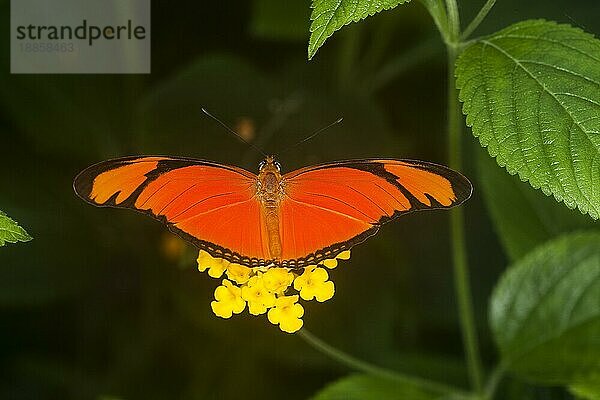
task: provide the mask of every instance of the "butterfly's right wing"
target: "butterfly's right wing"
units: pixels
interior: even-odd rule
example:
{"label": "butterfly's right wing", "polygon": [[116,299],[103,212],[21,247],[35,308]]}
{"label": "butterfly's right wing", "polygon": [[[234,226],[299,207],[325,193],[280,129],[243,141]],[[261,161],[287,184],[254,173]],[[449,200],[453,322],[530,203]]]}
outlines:
{"label": "butterfly's right wing", "polygon": [[284,178],[286,196],[280,207],[282,254],[283,263],[290,266],[307,266],[335,256],[376,233],[381,225],[411,211],[454,207],[470,197],[472,188],[467,178],[447,167],[422,161],[385,159],[364,159],[335,162],[305,168],[286,174]]}

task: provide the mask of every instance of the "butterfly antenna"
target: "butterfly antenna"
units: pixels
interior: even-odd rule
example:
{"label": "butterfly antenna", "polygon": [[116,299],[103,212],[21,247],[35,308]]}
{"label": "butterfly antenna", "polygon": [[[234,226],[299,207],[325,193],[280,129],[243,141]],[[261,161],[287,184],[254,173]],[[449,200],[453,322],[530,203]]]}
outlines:
{"label": "butterfly antenna", "polygon": [[312,139],[321,133],[338,124],[342,122],[344,117],[340,117],[335,121],[328,125],[324,127],[319,129],[310,135],[279,153],[282,154],[289,151],[298,146]]}
{"label": "butterfly antenna", "polygon": [[235,136],[243,142],[251,147],[260,153],[265,157],[267,157],[267,154],[261,149],[252,143],[248,141],[218,118],[213,115],[204,108],[201,108],[202,112],[214,120],[223,127],[227,131]]}

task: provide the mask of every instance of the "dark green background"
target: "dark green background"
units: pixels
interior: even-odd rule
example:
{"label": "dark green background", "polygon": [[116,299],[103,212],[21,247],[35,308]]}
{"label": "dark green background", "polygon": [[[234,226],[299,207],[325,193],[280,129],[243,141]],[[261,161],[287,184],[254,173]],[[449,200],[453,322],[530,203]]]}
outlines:
{"label": "dark green background", "polygon": [[[312,163],[359,157],[404,157],[445,163],[445,58],[439,38],[428,15],[417,1],[336,32],[310,63],[306,60],[309,2],[294,0],[282,7],[277,1],[231,2],[152,2],[152,74],[148,76],[22,76],[9,74],[9,0],[0,0],[0,208],[21,223],[36,240],[0,248],[0,398],[5,399],[265,399],[277,398],[304,399],[349,371],[309,347],[298,337],[282,333],[262,316],[253,318],[246,313],[226,321],[213,316],[209,304],[218,281],[197,272],[191,245],[177,254],[166,251],[167,231],[154,221],[127,211],[92,208],[74,196],[72,178],[89,164],[112,157],[139,154],[159,154],[195,157],[256,169],[261,156],[200,113],[202,105],[234,127],[244,117],[256,127],[255,143],[275,154],[342,115],[345,122],[279,158],[285,172]],[[412,214],[382,229],[377,237],[354,249],[353,257],[331,273],[338,291],[333,299],[323,304],[306,303],[305,326],[327,342],[376,364],[461,386],[466,380],[449,257],[447,211]],[[466,165],[464,173],[472,179],[476,191],[465,207],[472,280],[484,361],[491,366],[497,358],[487,326],[487,300],[493,286],[508,261],[486,210],[481,189],[497,185],[488,179],[516,181],[489,164],[484,186],[476,163],[482,151],[469,133],[465,131]],[[480,30],[488,33],[519,20],[541,17],[577,25],[596,35],[600,30],[600,4],[595,0],[549,1],[500,0]],[[538,389],[508,379],[504,395],[520,399],[560,399],[569,397],[559,389]],[[416,46],[419,50],[404,70],[391,67],[392,78],[374,90],[372,83],[388,64]],[[482,2],[460,1],[462,15],[468,21]],[[543,195],[517,182],[532,200],[554,207]],[[574,222],[567,227],[579,226],[581,219],[572,211]]]}

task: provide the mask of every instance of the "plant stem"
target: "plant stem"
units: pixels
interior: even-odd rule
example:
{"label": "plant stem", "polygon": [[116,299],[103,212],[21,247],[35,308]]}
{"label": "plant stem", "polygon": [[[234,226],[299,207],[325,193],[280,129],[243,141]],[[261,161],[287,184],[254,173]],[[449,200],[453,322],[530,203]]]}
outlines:
{"label": "plant stem", "polygon": [[[451,210],[450,221],[452,255],[454,270],[454,285],[457,298],[458,308],[469,376],[472,387],[479,396],[483,397],[482,365],[479,353],[470,285],[464,225],[464,217],[462,208]],[[447,43],[448,61],[447,91],[448,123],[448,152],[449,166],[454,169],[462,170],[462,147],[461,143],[462,135],[463,119],[455,83],[455,64],[460,46],[460,20],[456,0],[446,0],[446,4],[448,16],[448,32],[447,37],[451,40]]]}
{"label": "plant stem", "polygon": [[488,0],[483,6],[475,17],[467,27],[461,34],[461,40],[467,39],[480,24],[482,22],[493,7],[496,1],[497,0]]}
{"label": "plant stem", "polygon": [[446,0],[446,6],[448,18],[448,29],[449,31],[447,35],[451,45],[455,45],[459,38],[460,34],[460,20],[458,8],[456,0]]}
{"label": "plant stem", "polygon": [[421,0],[421,2],[426,9],[427,9],[440,33],[444,42],[445,43],[449,42],[448,33],[448,27],[447,29],[448,21],[447,14],[445,5],[443,0]]}
{"label": "plant stem", "polygon": [[[481,395],[483,391],[482,374],[482,366],[479,353],[470,286],[465,237],[464,216],[461,208],[451,209],[450,221],[452,254],[454,270],[454,282],[458,305],[462,333],[471,385],[476,392]],[[463,120],[455,84],[454,69],[458,51],[457,46],[448,45],[448,82],[447,95],[448,141],[448,152],[449,166],[454,169],[461,170],[462,164],[462,148],[461,144]]]}
{"label": "plant stem", "polygon": [[416,386],[426,391],[439,392],[440,394],[453,393],[465,398],[469,397],[469,394],[457,388],[418,377],[403,374],[373,365],[364,361],[360,360],[333,347],[317,337],[304,328],[299,331],[296,334],[306,341],[311,346],[341,363],[354,370],[363,372],[372,375],[401,382],[409,385]]}

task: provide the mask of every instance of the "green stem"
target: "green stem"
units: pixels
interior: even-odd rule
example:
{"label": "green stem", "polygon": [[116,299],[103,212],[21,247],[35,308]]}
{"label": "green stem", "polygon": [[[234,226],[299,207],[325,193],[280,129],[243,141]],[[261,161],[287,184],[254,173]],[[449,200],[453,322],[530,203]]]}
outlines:
{"label": "green stem", "polygon": [[424,390],[442,393],[453,393],[465,398],[469,397],[469,394],[457,388],[421,378],[403,374],[376,366],[356,358],[339,350],[328,344],[311,333],[305,327],[295,334],[299,336],[314,348],[352,369],[372,375],[401,382],[410,385],[416,386]]}
{"label": "green stem", "polygon": [[443,39],[444,43],[449,43],[448,32],[448,19],[446,9],[443,0],[421,0],[421,2],[428,11],[431,16]]}
{"label": "green stem", "polygon": [[460,20],[458,8],[456,0],[446,0],[446,6],[448,18],[448,37],[450,44],[455,45],[459,39],[460,33]]}
{"label": "green stem", "polygon": [[483,6],[475,17],[467,27],[461,34],[461,39],[463,40],[467,39],[480,24],[482,22],[493,7],[496,1],[497,0],[488,0]]}
{"label": "green stem", "polygon": [[[464,223],[464,216],[461,207],[451,210],[450,222],[452,255],[454,268],[454,282],[458,305],[462,333],[471,385],[476,392],[481,395],[483,391],[482,374],[482,364],[480,359],[469,278]],[[456,46],[448,46],[448,74],[447,103],[449,144],[448,149],[449,166],[454,169],[462,170],[462,148],[461,143],[462,135],[463,119],[455,85],[454,69],[458,51]]]}

